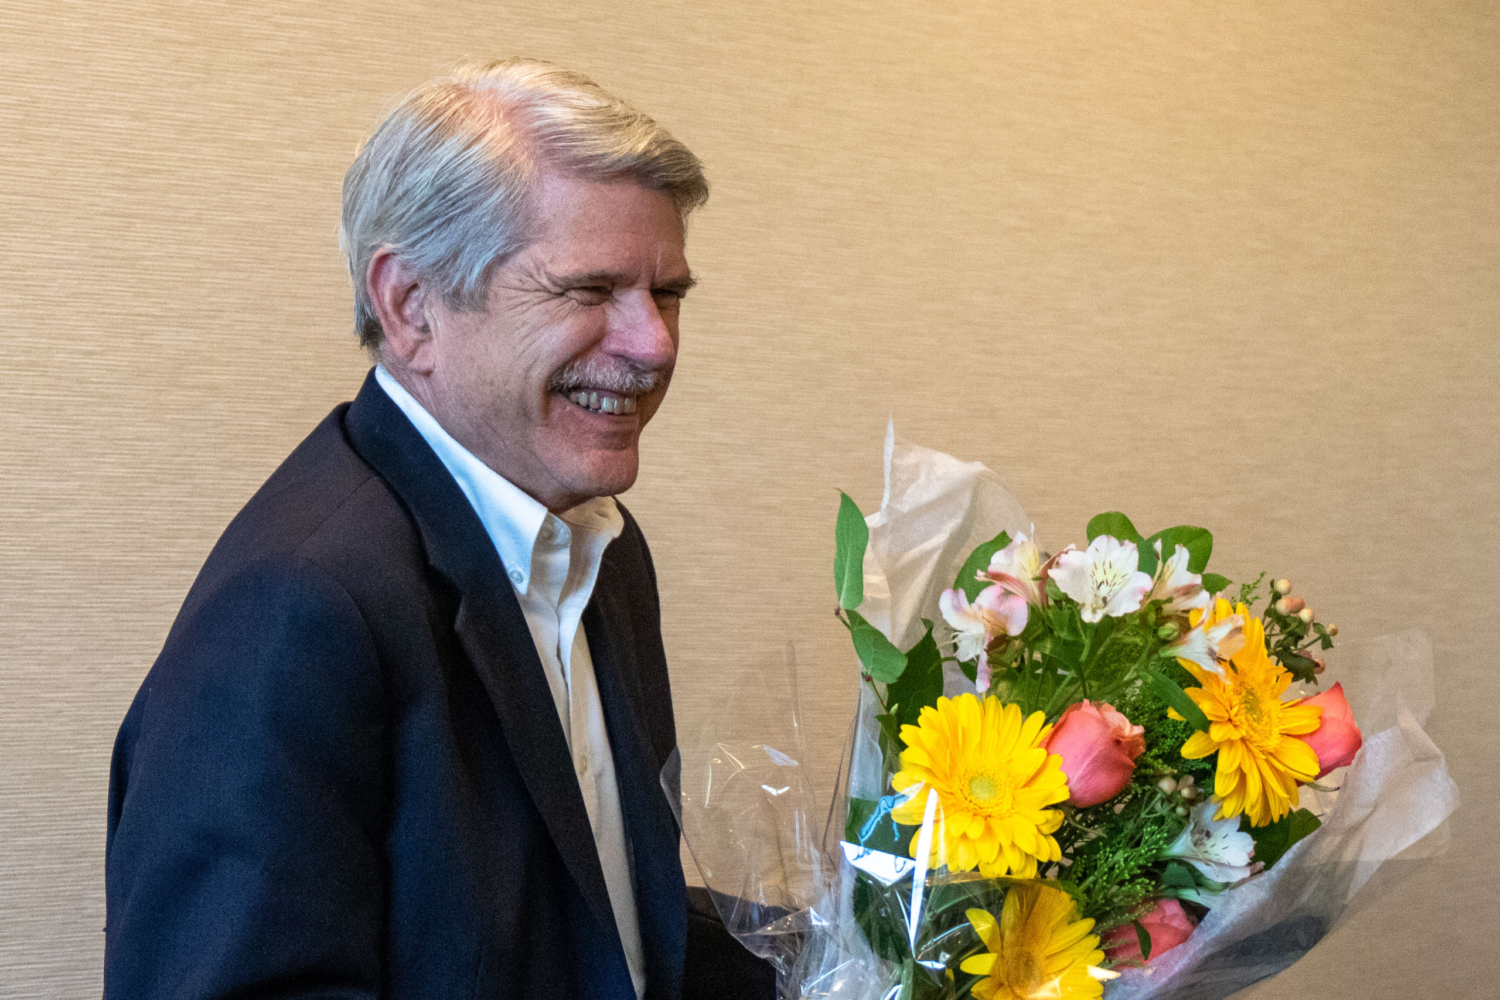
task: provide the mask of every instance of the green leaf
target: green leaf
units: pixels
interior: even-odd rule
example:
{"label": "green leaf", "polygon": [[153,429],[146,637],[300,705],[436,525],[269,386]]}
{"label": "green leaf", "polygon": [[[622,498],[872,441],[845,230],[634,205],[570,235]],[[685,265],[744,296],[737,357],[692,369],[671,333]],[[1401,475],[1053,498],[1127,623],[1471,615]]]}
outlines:
{"label": "green leaf", "polygon": [[977,574],[986,570],[994,553],[1003,549],[1012,542],[1007,532],[1002,532],[993,539],[977,547],[969,556],[959,571],[955,580],[954,588],[963,592],[969,601],[973,601],[981,591],[990,585],[988,582],[979,580]]}
{"label": "green leaf", "polygon": [[1080,616],[1080,627],[1088,638],[1091,650],[1090,661],[1092,663],[1117,629],[1123,619],[1113,616],[1106,616],[1096,623],[1083,623]]}
{"label": "green leaf", "polygon": [[859,843],[860,831],[878,806],[878,801],[850,796],[848,800],[848,817],[846,823],[844,839],[852,843]]}
{"label": "green leaf", "polygon": [[972,552],[959,571],[953,589],[961,590],[969,601],[973,601],[984,588],[990,585],[976,578],[977,574],[987,569],[994,553],[1003,549],[1012,541],[1006,532],[1002,532],[993,539],[979,546]]}
{"label": "green leaf", "polygon": [[861,872],[856,874],[851,893],[852,910],[855,918],[877,956],[892,962],[900,962],[909,956],[909,944],[904,928],[909,898],[903,898],[896,886],[883,886],[867,874]]}
{"label": "green leaf", "polygon": [[1313,684],[1317,684],[1316,663],[1313,659],[1294,652],[1282,652],[1277,656],[1280,662],[1299,682]]}
{"label": "green leaf", "polygon": [[916,725],[922,707],[934,705],[943,692],[942,656],[933,636],[933,622],[923,619],[926,631],[923,637],[906,655],[906,664],[901,676],[887,686],[887,704],[899,725]]}
{"label": "green leaf", "polygon": [[[890,820],[889,813],[881,811],[890,807],[878,800],[849,797],[849,815],[846,824],[844,840],[887,853],[904,854],[909,837],[903,839],[897,825]],[[879,814],[879,819],[874,824],[870,824],[871,817]],[[867,826],[872,827],[867,837],[864,832]]]}
{"label": "green leaf", "polygon": [[1049,660],[1055,662],[1061,670],[1070,673],[1074,673],[1079,669],[1084,651],[1082,640],[1064,640],[1060,638],[1050,642],[1044,654]]}
{"label": "green leaf", "polygon": [[869,537],[868,527],[857,505],[848,495],[840,491],[841,502],[836,524],[835,581],[840,607],[846,610],[857,608],[863,602],[863,560]]}
{"label": "green leaf", "polygon": [[1119,540],[1135,542],[1139,546],[1143,538],[1127,516],[1119,511],[1098,514],[1089,521],[1086,529],[1087,539],[1091,544],[1099,535],[1109,535]]}
{"label": "green leaf", "polygon": [[[1253,860],[1263,862],[1268,868],[1277,861],[1295,844],[1319,828],[1322,822],[1307,809],[1298,809],[1272,824],[1262,827],[1248,827],[1248,831],[1256,843]],[[1242,821],[1242,830],[1248,825],[1248,819]]]}
{"label": "green leaf", "polygon": [[1048,615],[1053,631],[1059,638],[1071,640],[1075,639],[1081,641],[1083,635],[1081,615],[1076,605],[1052,604],[1048,610]]}
{"label": "green leaf", "polygon": [[1204,573],[1202,576],[1202,585],[1206,591],[1212,594],[1217,594],[1225,591],[1231,586],[1231,581],[1227,578],[1221,575],[1212,573]]}
{"label": "green leaf", "polygon": [[1141,954],[1141,959],[1144,961],[1150,959],[1151,945],[1151,939],[1149,933],[1139,920],[1132,921],[1137,937],[1138,944]]}
{"label": "green leaf", "polygon": [[892,774],[901,769],[899,758],[904,745],[899,735],[899,728],[894,717],[886,712],[876,716],[880,729],[878,736],[878,743],[883,762],[883,774],[887,775]]}
{"label": "green leaf", "polygon": [[1166,704],[1177,711],[1185,720],[1197,730],[1205,732],[1209,729],[1209,721],[1202,711],[1178,684],[1153,667],[1145,667],[1143,673],[1147,684],[1152,692]]}
{"label": "green leaf", "polygon": [[1177,545],[1183,545],[1189,552],[1188,571],[1201,574],[1208,564],[1213,548],[1213,536],[1207,529],[1184,525],[1162,530],[1147,538],[1142,546],[1142,571],[1153,572],[1144,568],[1146,551],[1151,550],[1153,571],[1155,565],[1154,542],[1161,540],[1162,559],[1170,559]]}
{"label": "green leaf", "polygon": [[1193,868],[1179,861],[1174,860],[1168,863],[1162,874],[1162,884],[1164,888],[1173,889],[1192,889],[1197,887],[1198,883]]}
{"label": "green leaf", "polygon": [[906,656],[879,630],[870,624],[855,611],[847,610],[853,644],[866,673],[879,683],[890,684],[901,676],[906,666]]}

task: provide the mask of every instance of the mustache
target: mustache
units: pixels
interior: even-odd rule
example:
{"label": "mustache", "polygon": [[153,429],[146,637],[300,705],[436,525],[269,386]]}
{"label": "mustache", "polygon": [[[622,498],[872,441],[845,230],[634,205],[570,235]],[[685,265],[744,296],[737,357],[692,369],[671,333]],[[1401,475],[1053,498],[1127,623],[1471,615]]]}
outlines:
{"label": "mustache", "polygon": [[592,357],[568,363],[556,370],[548,380],[548,391],[566,393],[582,389],[604,390],[628,396],[646,395],[665,383],[666,373],[660,369],[646,367],[625,359]]}

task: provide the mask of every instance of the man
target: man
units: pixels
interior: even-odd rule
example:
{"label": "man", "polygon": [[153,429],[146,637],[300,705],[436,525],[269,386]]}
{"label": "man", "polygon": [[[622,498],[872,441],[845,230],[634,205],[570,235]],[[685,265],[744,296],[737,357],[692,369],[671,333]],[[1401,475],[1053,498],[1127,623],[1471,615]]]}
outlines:
{"label": "man", "polygon": [[121,728],[112,769],[107,864],[106,997],[644,997],[670,1000],[724,975],[768,990],[767,971],[689,918],[675,826],[658,779],[675,743],[654,573],[641,530],[614,498],[637,478],[639,433],[661,404],[676,360],[679,304],[693,281],[684,255],[684,218],[708,196],[699,160],[658,125],[579,75],[540,63],[515,62],[466,66],[413,92],[374,133],[345,177],[343,242],[355,288],[357,332],[378,363],[353,403],[338,407],[281,466],[228,528],[207,561]]}

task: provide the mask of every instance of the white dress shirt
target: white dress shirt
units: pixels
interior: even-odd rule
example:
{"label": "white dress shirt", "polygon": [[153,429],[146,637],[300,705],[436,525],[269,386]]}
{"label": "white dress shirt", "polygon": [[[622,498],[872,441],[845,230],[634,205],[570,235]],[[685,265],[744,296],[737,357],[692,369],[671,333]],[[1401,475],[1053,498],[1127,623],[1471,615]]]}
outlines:
{"label": "white dress shirt", "polygon": [[596,844],[619,934],[637,997],[644,996],[644,965],[631,869],[613,759],[590,652],[580,619],[594,589],[604,549],[623,531],[623,518],[612,497],[594,498],[558,516],[484,464],[448,434],[426,410],[381,366],[375,368],[376,381],[410,420],[462,489],[492,540],[509,577],[537,648],[571,754]]}

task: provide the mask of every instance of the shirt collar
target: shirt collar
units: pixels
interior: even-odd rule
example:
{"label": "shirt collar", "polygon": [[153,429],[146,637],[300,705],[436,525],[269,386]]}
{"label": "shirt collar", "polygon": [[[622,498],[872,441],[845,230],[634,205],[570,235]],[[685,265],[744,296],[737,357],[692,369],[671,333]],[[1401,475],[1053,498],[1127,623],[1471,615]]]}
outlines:
{"label": "shirt collar", "polygon": [[[532,557],[538,534],[549,515],[547,508],[490,468],[447,433],[419,402],[382,367],[374,368],[378,384],[409,419],[459,485],[487,531],[516,590],[524,596],[530,583]],[[604,533],[612,540],[623,530],[623,519],[612,497],[597,497],[564,512],[563,517],[575,530]]]}

